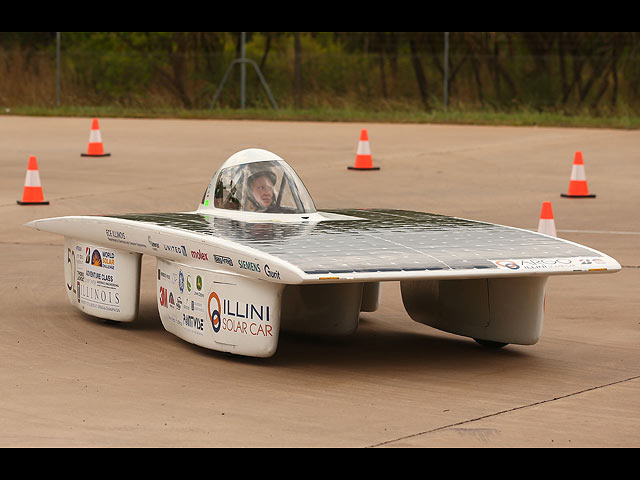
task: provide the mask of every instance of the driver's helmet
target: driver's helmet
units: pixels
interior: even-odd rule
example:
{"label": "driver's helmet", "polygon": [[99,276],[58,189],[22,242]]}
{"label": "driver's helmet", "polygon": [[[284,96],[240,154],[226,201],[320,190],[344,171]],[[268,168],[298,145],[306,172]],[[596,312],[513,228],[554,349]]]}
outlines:
{"label": "driver's helmet", "polygon": [[274,205],[276,198],[275,186],[277,181],[277,176],[274,172],[272,162],[260,162],[256,163],[245,165],[247,178],[244,210],[251,211],[264,212]]}
{"label": "driver's helmet", "polygon": [[202,203],[199,210],[209,210],[213,202],[213,209],[237,210],[253,212],[278,213],[311,213],[316,211],[311,198],[295,171],[281,158],[271,152],[260,149],[248,149],[239,152],[229,157],[216,173],[203,197]]}

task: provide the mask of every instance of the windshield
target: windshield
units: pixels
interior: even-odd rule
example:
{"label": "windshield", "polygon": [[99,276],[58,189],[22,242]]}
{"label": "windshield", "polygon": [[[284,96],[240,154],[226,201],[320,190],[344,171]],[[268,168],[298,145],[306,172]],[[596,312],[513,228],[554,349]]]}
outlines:
{"label": "windshield", "polygon": [[293,169],[282,159],[276,160],[252,161],[247,163],[233,164],[227,167],[223,165],[205,193],[202,204],[210,206],[212,189],[213,193],[212,203],[215,208],[253,212],[276,213],[312,213],[316,211],[312,200],[306,189]]}

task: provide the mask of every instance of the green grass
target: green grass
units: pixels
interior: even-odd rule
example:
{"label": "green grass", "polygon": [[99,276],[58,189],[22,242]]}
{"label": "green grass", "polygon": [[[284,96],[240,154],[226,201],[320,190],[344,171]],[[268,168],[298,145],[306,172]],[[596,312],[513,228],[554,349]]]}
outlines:
{"label": "green grass", "polygon": [[108,106],[74,107],[63,106],[58,108],[25,106],[13,108],[9,111],[0,111],[1,116],[19,115],[36,116],[96,117],[145,118],[214,119],[233,120],[245,119],[287,121],[398,123],[452,124],[463,125],[521,126],[570,127],[591,128],[636,129],[640,128],[640,116],[632,115],[619,115],[609,116],[582,114],[571,114],[525,111],[514,112],[468,111],[455,110],[426,112],[417,110],[388,108],[377,110],[326,108],[303,109],[281,108],[277,110],[271,109],[250,108],[244,109],[218,108],[211,110],[188,110],[176,108],[163,108],[145,109]]}

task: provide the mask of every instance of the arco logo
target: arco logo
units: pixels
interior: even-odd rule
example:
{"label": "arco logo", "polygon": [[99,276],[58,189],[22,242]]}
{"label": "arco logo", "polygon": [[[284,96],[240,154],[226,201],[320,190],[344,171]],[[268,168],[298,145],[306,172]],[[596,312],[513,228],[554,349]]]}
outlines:
{"label": "arco logo", "polygon": [[[215,292],[211,292],[208,299],[208,313],[213,329],[215,333],[219,332],[222,323],[221,320],[221,305],[220,300],[218,296]],[[215,300],[214,308],[212,311],[212,300]]]}
{"label": "arco logo", "polygon": [[521,268],[515,262],[511,261],[498,261],[494,263],[498,264],[497,265],[505,267],[510,269],[515,270]]}

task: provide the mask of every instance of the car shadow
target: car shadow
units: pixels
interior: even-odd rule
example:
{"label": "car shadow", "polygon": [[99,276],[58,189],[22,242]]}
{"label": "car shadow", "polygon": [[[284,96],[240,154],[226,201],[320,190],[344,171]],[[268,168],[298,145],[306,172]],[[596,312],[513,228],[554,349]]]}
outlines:
{"label": "car shadow", "polygon": [[[497,361],[525,359],[531,357],[527,351],[531,346],[510,345],[495,349],[481,346],[472,339],[442,332],[426,326],[406,329],[404,325],[388,323],[363,315],[360,319],[359,326],[354,334],[344,337],[324,336],[280,331],[276,353],[270,358],[256,358],[211,350],[187,342],[167,332],[167,341],[174,342],[195,353],[209,358],[264,367],[301,366],[317,365],[355,368],[361,371],[395,368],[400,365],[430,365],[435,368],[442,366],[472,369],[480,362]],[[109,327],[141,332],[155,332],[164,331],[155,302],[141,304],[138,316],[135,321],[128,323],[112,322],[90,316],[95,322],[103,322]]]}

